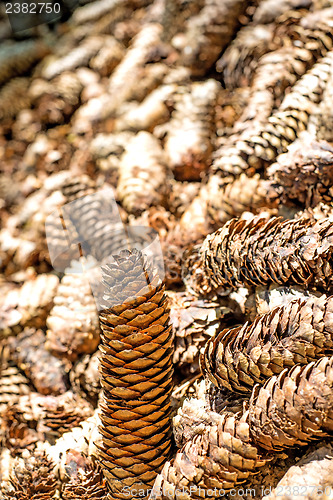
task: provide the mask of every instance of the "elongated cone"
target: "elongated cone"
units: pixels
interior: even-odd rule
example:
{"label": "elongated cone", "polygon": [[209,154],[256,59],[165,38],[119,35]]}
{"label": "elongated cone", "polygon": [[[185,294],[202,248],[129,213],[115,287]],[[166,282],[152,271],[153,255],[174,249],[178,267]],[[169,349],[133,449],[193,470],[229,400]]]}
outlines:
{"label": "elongated cone", "polygon": [[270,283],[284,284],[315,285],[328,291],[332,289],[332,269],[333,231],[332,224],[329,218],[314,221],[307,219],[287,220],[283,221],[278,217],[267,218],[258,216],[247,220],[233,219],[225,224],[222,228],[208,236],[200,248],[194,249],[183,266],[183,276],[188,287],[198,293],[208,293],[217,288],[244,284],[248,286],[257,285],[266,285]]}
{"label": "elongated cone", "polygon": [[62,496],[63,500],[105,500],[107,492],[106,487],[106,480],[103,475],[101,467],[95,460],[90,458],[75,450],[68,450],[66,454],[66,470],[69,481],[63,485]]}
{"label": "elongated cone", "polygon": [[12,359],[31,381],[38,392],[46,395],[51,394],[55,395],[62,394],[67,390],[68,386],[67,373],[71,364],[57,358],[46,349],[46,336],[42,330],[32,329],[26,329],[16,337],[10,339],[8,344],[10,348]]}
{"label": "elongated cone", "polygon": [[169,123],[169,128],[165,143],[165,149],[169,160],[169,164],[177,180],[197,181],[201,179],[203,172],[205,172],[211,161],[211,154],[213,149],[212,138],[215,133],[215,128],[214,109],[216,102],[219,89],[218,83],[214,79],[210,79],[204,82],[197,82],[191,85],[190,89],[184,89],[184,93],[179,95]]}
{"label": "elongated cone", "polygon": [[267,378],[279,373],[285,368],[289,368],[298,363],[303,365],[319,358],[330,352],[333,347],[333,327],[332,323],[333,303],[333,298],[327,298],[323,295],[319,297],[314,297],[307,300],[301,299],[293,300],[287,305],[278,307],[269,312],[258,317],[252,324],[230,329],[225,329],[207,342],[204,354],[201,357],[201,368],[203,372],[216,385],[234,391],[246,393],[252,390],[253,386],[257,383],[263,384]]}
{"label": "elongated cone", "polygon": [[168,457],[171,445],[170,434],[170,396],[172,389],[172,366],[173,342],[171,328],[168,324],[169,313],[163,285],[155,271],[143,259],[142,253],[135,250],[131,252],[125,250],[115,257],[115,263],[103,267],[103,280],[106,291],[104,297],[106,309],[99,313],[102,331],[101,360],[101,381],[104,392],[101,408],[101,431],[103,443],[99,450],[99,456],[112,498],[126,499],[126,489],[141,490],[141,495],[149,488]]}
{"label": "elongated cone", "polygon": [[211,67],[215,62],[219,55],[231,40],[239,21],[239,17],[245,9],[247,4],[241,0],[229,0],[221,3],[219,0],[205,0],[204,6],[198,15],[188,18],[180,45],[182,49],[181,58],[181,63],[186,66],[190,67],[193,74],[203,76]]}
{"label": "elongated cone", "polygon": [[333,164],[333,149],[331,145],[324,141],[310,141],[307,136],[302,139],[297,140],[288,148],[288,152],[278,157],[277,163],[270,166],[268,170],[268,174],[272,181],[277,184],[280,195],[281,202],[285,203],[289,200],[306,207],[314,207],[321,202],[326,203],[332,202],[333,193],[331,188],[333,180],[332,166]]}
{"label": "elongated cone", "polygon": [[87,279],[84,275],[76,274],[66,274],[63,278],[58,288],[56,296],[54,300],[54,306],[47,319],[47,337],[46,348],[59,357],[69,358],[72,362],[77,359],[80,354],[87,353],[92,353],[96,350],[99,343],[99,328],[98,315],[95,302]]}
{"label": "elongated cone", "polygon": [[220,498],[238,482],[243,482],[260,467],[264,465],[270,458],[251,443],[250,429],[246,419],[237,415],[219,414],[212,411],[204,405],[202,401],[193,399],[183,405],[180,415],[175,418],[176,425],[182,425],[189,439],[172,461],[166,463],[161,473],[156,480],[150,498],[151,500],[172,499],[178,498],[177,490],[180,491],[184,500],[207,497]]}
{"label": "elongated cone", "polygon": [[161,146],[155,137],[147,132],[141,131],[130,141],[122,158],[120,168],[119,180],[117,188],[118,196],[124,207],[129,213],[139,214],[153,205],[161,205],[165,204],[167,179],[170,175],[167,165],[166,158]]}
{"label": "elongated cone", "polygon": [[13,464],[13,470],[8,485],[3,493],[3,500],[47,500],[52,499],[56,492],[57,482],[54,472],[54,463],[46,457],[45,453],[41,452],[36,452],[23,459],[17,459]]}
{"label": "elongated cone", "polygon": [[285,370],[278,377],[272,376],[263,387],[257,386],[253,390],[249,404],[249,423],[251,431],[251,436],[255,444],[267,450],[278,450],[297,445],[302,445],[325,436],[333,431],[333,357],[326,357],[302,367],[298,365],[289,370]]}

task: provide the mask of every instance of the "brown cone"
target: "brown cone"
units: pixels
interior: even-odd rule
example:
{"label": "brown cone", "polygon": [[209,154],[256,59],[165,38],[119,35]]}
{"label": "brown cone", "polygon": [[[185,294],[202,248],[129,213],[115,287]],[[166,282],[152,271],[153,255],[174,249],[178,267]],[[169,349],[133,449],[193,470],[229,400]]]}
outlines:
{"label": "brown cone", "polygon": [[287,284],[313,285],[328,290],[332,289],[332,269],[331,254],[333,249],[332,224],[328,218],[316,222],[308,219],[288,220],[284,221],[276,217],[253,217],[248,220],[233,219],[227,223],[220,229],[206,238],[200,249],[195,249],[183,266],[184,277],[186,285],[197,293],[206,294],[219,287],[239,286],[266,285],[270,283]]}
{"label": "brown cone", "polygon": [[64,484],[62,491],[62,496],[63,500],[106,500],[107,489],[106,488],[106,479],[104,478],[102,470],[99,464],[92,458],[92,459],[75,450],[68,450],[66,454],[66,463],[65,467],[67,475],[68,482]]}
{"label": "brown cone", "polygon": [[[125,498],[129,495],[124,488],[145,491],[151,486],[158,472],[169,455],[171,445],[170,434],[170,408],[169,403],[172,386],[172,337],[171,328],[168,324],[169,314],[163,286],[155,272],[152,277],[152,268],[147,266],[141,253],[135,250],[131,253],[127,251],[122,252],[115,258],[116,262],[103,267],[103,280],[106,292],[104,297],[106,309],[100,313],[102,333],[101,358],[101,380],[104,392],[100,418],[102,423],[100,427],[103,443],[99,450],[99,457],[113,498]],[[148,273],[150,278],[147,285]]]}
{"label": "brown cone", "polygon": [[223,331],[208,341],[204,353],[201,357],[201,368],[203,372],[216,385],[234,391],[245,393],[251,391],[256,383],[263,384],[267,378],[279,373],[285,368],[289,368],[297,363],[306,364],[330,352],[333,347],[333,328],[331,322],[331,317],[333,310],[333,298],[327,298],[323,295],[318,298],[314,297],[307,300],[298,299],[291,301],[288,305],[278,307],[266,314],[260,316],[250,325],[246,324],[240,327]]}
{"label": "brown cone", "polygon": [[256,386],[253,390],[249,404],[249,421],[252,439],[257,445],[269,450],[278,450],[297,445],[303,445],[312,440],[318,439],[333,431],[333,357],[325,357],[315,363],[311,363],[303,367],[298,365],[289,370],[285,370],[277,377],[271,377],[263,387]]}

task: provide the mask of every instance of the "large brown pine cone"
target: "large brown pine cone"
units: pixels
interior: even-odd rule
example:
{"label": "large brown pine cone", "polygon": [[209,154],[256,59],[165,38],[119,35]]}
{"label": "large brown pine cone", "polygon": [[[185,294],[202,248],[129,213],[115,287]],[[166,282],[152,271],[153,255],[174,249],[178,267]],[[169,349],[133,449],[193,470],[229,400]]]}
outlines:
{"label": "large brown pine cone", "polygon": [[294,300],[287,305],[278,307],[267,313],[258,317],[250,326],[246,323],[242,326],[228,330],[226,329],[208,341],[204,353],[201,357],[201,368],[203,372],[215,385],[242,393],[250,392],[256,383],[263,384],[268,378],[297,363],[304,365],[331,352],[333,345],[333,327],[332,323],[333,297],[327,298],[324,296]]}
{"label": "large brown pine cone", "polygon": [[101,381],[104,393],[101,408],[100,418],[102,423],[100,427],[103,443],[99,450],[99,455],[110,492],[114,498],[126,498],[129,489],[144,492],[152,485],[157,473],[161,469],[169,454],[171,445],[170,434],[170,396],[172,388],[172,346],[173,342],[167,302],[164,292],[164,288],[158,276],[151,266],[147,266],[141,253],[135,250],[133,252],[125,251],[115,257],[115,263],[103,267],[104,296],[105,308],[100,314],[102,332],[101,359]]}
{"label": "large brown pine cone", "polygon": [[331,255],[333,248],[332,224],[328,218],[317,221],[302,218],[295,220],[283,220],[277,217],[270,218],[257,216],[247,220],[232,219],[220,229],[206,238],[200,249],[194,250],[183,265],[184,279],[188,287],[198,293],[209,293],[216,288],[241,285],[266,285],[270,283],[286,284],[313,285],[328,290],[332,289],[332,270]]}

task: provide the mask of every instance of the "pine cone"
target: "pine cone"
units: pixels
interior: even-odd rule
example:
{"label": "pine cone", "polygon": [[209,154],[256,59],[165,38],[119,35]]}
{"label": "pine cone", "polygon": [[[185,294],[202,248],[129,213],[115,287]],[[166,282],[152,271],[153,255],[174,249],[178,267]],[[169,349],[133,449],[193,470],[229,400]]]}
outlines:
{"label": "pine cone", "polygon": [[45,395],[51,394],[56,395],[66,392],[68,385],[68,379],[67,372],[70,367],[64,362],[52,355],[46,348],[46,336],[42,330],[26,329],[18,336],[10,339],[9,344],[13,361],[17,364],[31,381],[38,392]]}
{"label": "pine cone", "polygon": [[277,185],[281,195],[281,202],[286,203],[289,199],[295,203],[299,203],[306,207],[314,207],[321,202],[326,203],[332,202],[332,198],[333,192],[331,188],[333,180],[332,168],[333,158],[333,148],[326,142],[309,141],[307,137],[296,141],[288,148],[288,152],[278,157],[277,163],[269,167],[268,174]]}
{"label": "pine cone", "polygon": [[31,100],[30,99],[27,92],[29,84],[29,78],[15,78],[10,80],[7,84],[2,87],[0,91],[0,119],[12,118],[19,112],[24,109],[30,107]]}
{"label": "pine cone", "polygon": [[229,0],[222,3],[217,0],[210,0],[205,1],[203,9],[195,16],[189,18],[186,23],[184,32],[179,44],[182,49],[181,58],[180,62],[184,65],[190,67],[192,74],[198,76],[203,76],[210,69],[217,59],[219,55],[231,40],[239,22],[239,17],[244,11],[247,5],[243,2],[239,0]]}
{"label": "pine cone", "polygon": [[99,351],[91,355],[86,355],[79,359],[73,368],[70,373],[70,380],[73,390],[84,396],[96,406],[101,389],[99,369]]}
{"label": "pine cone", "polygon": [[0,335],[5,336],[20,332],[25,326],[32,326],[38,328],[45,326],[46,318],[53,304],[53,300],[59,283],[57,276],[49,274],[41,274],[25,282],[22,287],[9,291],[6,295],[0,306],[2,319],[0,321]]}
{"label": "pine cone", "polygon": [[167,462],[155,482],[149,499],[154,500],[173,498],[177,498],[179,490],[185,500],[193,498],[201,498],[209,493],[211,498],[220,498],[237,483],[245,480],[259,468],[264,465],[271,457],[265,456],[251,443],[250,428],[245,419],[238,416],[224,414],[220,415],[208,409],[202,401],[193,399],[189,404],[185,404],[182,411],[182,422],[188,431],[186,435],[190,438],[171,462]]}
{"label": "pine cone", "polygon": [[333,413],[332,409],[333,397],[332,389],[333,375],[333,357],[324,357],[315,363],[311,363],[303,367],[298,365],[289,370],[285,370],[278,376],[271,377],[263,387],[256,386],[253,390],[249,404],[249,423],[251,431],[251,436],[256,445],[268,450],[278,450],[297,445],[303,445],[312,440],[318,439],[333,431]]}
{"label": "pine cone", "polygon": [[141,131],[130,141],[122,158],[120,166],[119,180],[117,188],[118,197],[127,211],[131,213],[139,214],[153,205],[162,205],[165,203],[166,191],[166,184],[168,176],[168,170],[164,153],[156,138],[147,132]]}
{"label": "pine cone", "polygon": [[323,296],[304,300],[300,299],[291,301],[288,305],[277,307],[270,312],[260,316],[252,323],[228,330],[224,330],[208,341],[204,353],[201,357],[201,369],[215,385],[234,391],[245,393],[252,390],[255,383],[263,384],[267,378],[279,373],[285,368],[289,368],[297,363],[306,364],[329,353],[333,346],[331,319],[331,310],[333,306],[333,299]]}
{"label": "pine cone", "polygon": [[44,453],[37,452],[24,459],[17,460],[14,464],[13,472],[10,479],[9,484],[3,493],[4,500],[14,499],[17,500],[48,500],[54,497],[56,492],[57,482],[55,475],[53,471],[54,465],[52,461],[48,459]]}
{"label": "pine cone", "polygon": [[59,357],[67,358],[72,361],[76,360],[80,354],[86,353],[90,354],[96,351],[99,341],[99,328],[98,315],[94,298],[91,292],[90,286],[85,275],[75,274],[66,274],[63,278],[58,288],[57,294],[54,300],[54,306],[47,319],[47,339],[46,348]]}
{"label": "pine cone", "polygon": [[49,48],[45,44],[40,41],[32,40],[25,40],[23,41],[4,44],[1,49],[0,56],[0,86],[12,78],[23,74],[30,70],[37,62],[50,52]]}
{"label": "pine cone", "polygon": [[106,486],[106,480],[103,476],[102,470],[99,464],[95,461],[74,450],[68,450],[66,456],[66,471],[68,475],[69,482],[63,485],[62,496],[63,500],[106,500],[107,491]]}
{"label": "pine cone", "polygon": [[0,415],[4,412],[7,406],[12,404],[18,401],[21,395],[25,395],[30,394],[31,390],[29,386],[29,381],[20,371],[15,365],[11,364],[3,369],[1,369],[0,375]]}
{"label": "pine cone", "polygon": [[99,450],[100,461],[108,481],[108,486],[114,498],[127,498],[125,487],[145,491],[151,486],[158,472],[169,455],[171,445],[170,436],[170,410],[169,401],[172,388],[172,339],[171,328],[168,324],[169,314],[163,286],[158,277],[144,261],[141,253],[136,251],[132,253],[125,251],[115,258],[116,263],[103,268],[103,280],[106,290],[104,300],[107,308],[100,313],[102,333],[101,358],[101,380],[104,392],[100,418],[102,423],[100,430],[103,440],[103,445]]}
{"label": "pine cone", "polygon": [[175,350],[173,358],[174,365],[183,373],[189,375],[199,372],[199,356],[201,349],[214,334],[221,329],[223,324],[231,314],[232,310],[228,307],[224,306],[216,300],[196,300],[193,296],[187,295],[181,292],[167,292],[170,304],[170,320],[173,328],[175,339]]}
{"label": "pine cone", "polygon": [[253,217],[248,220],[233,219],[227,223],[220,229],[206,238],[200,249],[194,249],[183,268],[184,278],[187,286],[199,293],[205,294],[217,288],[244,284],[248,286],[257,285],[266,285],[270,283],[286,284],[315,285],[328,291],[332,288],[331,279],[331,253],[332,249],[331,224],[330,219],[323,219],[317,222],[308,219],[288,220],[283,221],[279,218]]}
{"label": "pine cone", "polygon": [[165,143],[165,149],[169,160],[169,164],[174,173],[176,179],[191,181],[200,180],[204,171],[206,171],[210,163],[211,155],[213,147],[212,142],[212,138],[215,128],[214,109],[219,89],[218,83],[214,79],[210,79],[202,83],[194,83],[188,90],[184,89],[184,94],[179,95],[168,126],[168,132]]}

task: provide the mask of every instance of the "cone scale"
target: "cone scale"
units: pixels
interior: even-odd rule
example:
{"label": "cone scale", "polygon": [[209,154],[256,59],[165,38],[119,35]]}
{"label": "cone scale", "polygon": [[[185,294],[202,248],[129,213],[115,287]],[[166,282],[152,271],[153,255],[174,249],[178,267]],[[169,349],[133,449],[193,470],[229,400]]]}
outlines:
{"label": "cone scale", "polygon": [[115,262],[102,268],[105,291],[104,298],[104,309],[100,313],[101,334],[100,359],[101,382],[103,389],[103,397],[101,405],[101,426],[102,444],[99,449],[99,456],[108,484],[110,498],[123,499],[138,496],[142,498],[149,493],[155,479],[169,456],[171,444],[170,397],[172,386],[173,365],[172,367],[173,341],[171,329],[169,325],[169,312],[163,284],[155,272],[145,262],[141,252],[124,251],[114,258]]}

